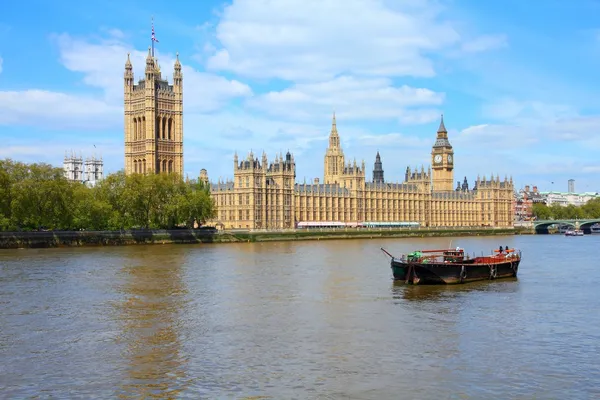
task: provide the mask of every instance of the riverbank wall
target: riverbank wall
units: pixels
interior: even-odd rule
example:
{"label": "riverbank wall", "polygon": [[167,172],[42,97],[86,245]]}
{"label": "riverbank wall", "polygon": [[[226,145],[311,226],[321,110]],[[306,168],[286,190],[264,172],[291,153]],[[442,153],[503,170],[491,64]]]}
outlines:
{"label": "riverbank wall", "polygon": [[34,232],[0,232],[0,249],[39,248],[90,246],[134,245],[139,244],[179,244],[253,242],[342,239],[364,239],[387,238],[420,237],[513,235],[523,233],[512,228],[500,229],[490,228],[468,229],[460,229],[386,229],[308,230],[270,231],[222,231],[215,233],[208,231],[192,229],[162,230],[93,231],[56,231]]}

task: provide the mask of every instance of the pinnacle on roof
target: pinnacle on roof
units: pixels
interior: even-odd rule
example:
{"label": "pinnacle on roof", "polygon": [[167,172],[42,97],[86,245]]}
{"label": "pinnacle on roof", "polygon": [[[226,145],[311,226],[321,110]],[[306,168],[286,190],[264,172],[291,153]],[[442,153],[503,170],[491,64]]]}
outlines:
{"label": "pinnacle on roof", "polygon": [[442,113],[440,124],[437,132],[440,133],[447,133],[446,126],[445,128],[444,122],[443,115]]}
{"label": "pinnacle on roof", "polygon": [[125,65],[125,66],[127,69],[131,69],[132,67],[132,65],[130,59],[130,54],[128,51],[127,55],[127,59]]}
{"label": "pinnacle on roof", "polygon": [[338,134],[337,129],[336,123],[336,119],[335,112],[333,112],[332,125],[331,131],[331,135],[335,134],[336,135]]}
{"label": "pinnacle on roof", "polygon": [[181,68],[181,64],[179,60],[179,53],[177,52],[176,54],[175,69],[179,69]]}

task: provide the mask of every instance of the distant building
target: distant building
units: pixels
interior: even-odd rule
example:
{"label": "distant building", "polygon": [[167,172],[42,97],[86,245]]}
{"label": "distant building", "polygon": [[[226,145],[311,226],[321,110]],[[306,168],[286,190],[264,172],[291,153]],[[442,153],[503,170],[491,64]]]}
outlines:
{"label": "distant building", "polygon": [[382,167],[382,164],[379,152],[379,150],[376,155],[376,159],[374,164],[373,177],[373,182],[375,183],[379,183],[383,184],[384,182],[384,171]]}
{"label": "distant building", "polygon": [[575,180],[573,179],[569,179],[568,182],[568,193],[574,193],[575,191]]}
{"label": "distant building", "polygon": [[63,162],[63,166],[64,174],[65,178],[70,181],[83,181],[84,172],[83,165],[83,158],[80,154],[79,158],[72,150],[70,156],[65,151],[65,157]]}
{"label": "distant building", "polygon": [[575,193],[571,192],[567,193],[561,192],[543,192],[541,193],[545,200],[545,203],[549,206],[554,204],[558,204],[562,206],[574,205],[575,206],[581,206],[585,204],[590,200],[597,198],[600,198],[600,193],[596,192]]}
{"label": "distant building", "polygon": [[274,162],[269,162],[265,153],[259,158],[251,152],[241,160],[235,153],[233,160],[233,180],[219,180],[211,184],[211,195],[214,199],[217,210],[217,216],[207,223],[223,229],[294,229],[301,224],[305,226],[356,226],[362,222],[391,223],[412,222],[424,227],[513,227],[512,195],[514,191],[512,179],[501,180],[499,176],[478,177],[472,190],[467,183],[458,190],[454,190],[454,175],[453,150],[442,118],[431,151],[432,167],[406,168],[404,182],[383,182],[383,169],[377,156],[372,183],[367,181],[365,163],[347,162],[341,146],[336,120],[334,115],[329,138],[329,146],[325,151],[323,184],[316,178],[310,183],[306,181],[296,183],[296,165],[292,153],[276,155]]}
{"label": "distant building", "polygon": [[101,181],[103,178],[103,163],[102,158],[96,158],[95,155],[87,158],[85,162],[85,168],[86,176],[85,183],[91,186],[95,186],[97,182]]}
{"label": "distant building", "polygon": [[209,179],[208,177],[207,170],[203,168],[200,171],[199,179],[202,183],[207,184],[209,183]]}
{"label": "distant building", "polygon": [[82,182],[89,186],[95,186],[97,182],[103,180],[103,163],[102,158],[90,157],[87,158],[84,163],[82,154],[78,156],[73,152],[71,152],[70,157],[66,152],[63,164],[64,175],[67,180],[77,182]]}
{"label": "distant building", "polygon": [[546,203],[546,198],[538,190],[537,186],[530,187],[528,184],[524,188],[515,193],[514,206],[514,218],[516,222],[525,221],[531,221],[533,218],[533,210],[532,208],[534,203]]}

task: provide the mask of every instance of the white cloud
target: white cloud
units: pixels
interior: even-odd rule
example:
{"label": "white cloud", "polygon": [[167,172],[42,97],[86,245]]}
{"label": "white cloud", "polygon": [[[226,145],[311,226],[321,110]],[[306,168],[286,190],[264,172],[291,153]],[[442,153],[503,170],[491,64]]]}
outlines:
{"label": "white cloud", "polygon": [[521,184],[534,182],[541,184],[550,191],[550,181],[564,181],[576,175],[581,179],[596,172],[597,160],[593,150],[600,150],[600,138],[593,133],[600,122],[600,116],[573,116],[575,117],[531,120],[524,122],[515,121],[502,124],[485,124],[469,127],[459,132],[449,132],[450,140],[454,147],[457,171],[463,171],[458,175],[477,173],[486,174],[499,172],[509,174],[519,179]]}
{"label": "white cloud", "polygon": [[75,95],[39,90],[28,90],[24,91],[0,91],[0,125],[34,125],[43,126],[49,129],[74,128],[87,128],[98,129],[117,125],[118,121],[122,121],[122,107],[110,105],[101,100],[89,96]]}
{"label": "white cloud", "polygon": [[469,41],[464,42],[461,46],[461,50],[465,52],[470,53],[481,52],[499,48],[508,47],[508,40],[506,35],[502,34],[498,34],[496,35],[485,35],[481,36]]}
{"label": "white cloud", "polygon": [[[136,50],[129,45],[117,39],[110,39],[95,43],[63,34],[56,37],[60,52],[62,62],[68,70],[84,73],[83,80],[87,85],[100,88],[104,91],[107,101],[114,103],[123,103],[123,78],[124,66],[128,53],[131,53],[130,58],[133,65],[134,73],[137,80],[143,77],[145,62],[148,52]],[[229,80],[221,76],[200,72],[182,62],[184,93],[184,101],[185,112],[206,111],[213,111],[223,106],[232,98],[248,96],[252,94],[250,87],[236,80]],[[172,77],[175,58],[172,54],[164,54],[157,50],[155,53],[160,65],[163,76],[168,78]]]}
{"label": "white cloud", "polygon": [[253,108],[278,117],[309,120],[314,120],[315,115],[323,116],[330,115],[333,110],[338,110],[339,117],[348,120],[357,120],[395,118],[407,123],[416,123],[429,122],[439,116],[439,111],[412,109],[413,107],[441,105],[444,99],[444,94],[421,88],[413,88],[405,85],[397,87],[393,85],[391,80],[383,78],[372,78],[368,79],[343,76],[330,81],[315,83],[300,83],[278,92],[273,91],[249,100],[249,105]]}
{"label": "white cloud", "polygon": [[[121,40],[122,32],[115,30],[110,30],[110,37],[97,43],[63,34],[54,37],[59,49],[61,62],[69,70],[83,74],[83,82],[87,87],[100,89],[96,94],[63,93],[36,89],[21,91],[0,91],[0,124],[29,125],[36,125],[51,129],[80,128],[99,129],[109,127],[121,126],[123,122],[123,74],[127,53],[131,52],[131,58],[137,78],[142,77],[147,52],[136,50]],[[253,93],[248,86],[238,81],[207,73],[199,72],[191,67],[183,65],[184,83],[185,113],[197,111],[204,112],[214,111],[224,106],[232,98],[249,96]],[[171,66],[168,70],[163,70],[163,77],[171,72],[174,61],[173,55],[165,55],[160,64]]]}
{"label": "white cloud", "polygon": [[413,150],[417,149],[422,152],[426,156],[428,151],[431,148],[432,142],[431,138],[426,139],[416,136],[411,136],[399,133],[388,133],[390,134],[374,135],[368,134],[359,136],[356,141],[360,146],[364,146],[384,148],[399,148],[409,150]]}
{"label": "white cloud", "polygon": [[329,80],[341,74],[357,74],[387,76],[410,76],[430,77],[435,75],[433,64],[427,57],[428,53],[457,45],[460,41],[460,35],[451,25],[440,18],[441,9],[431,2],[419,1],[391,5],[381,0],[295,0],[283,1],[261,0],[236,0],[230,5],[226,6],[216,30],[216,38],[220,45],[207,64],[210,69],[231,71],[244,76],[290,80]]}
{"label": "white cloud", "polygon": [[600,173],[600,165],[589,165],[591,166],[586,166],[582,168],[582,172],[587,173],[592,173],[597,174],[595,173]]}
{"label": "white cloud", "polygon": [[523,101],[507,98],[503,98],[487,104],[483,105],[482,109],[484,116],[495,119],[505,121],[509,120],[530,121],[543,121],[554,120],[560,118],[567,118],[577,116],[577,112],[572,106],[561,104],[555,104],[539,101]]}

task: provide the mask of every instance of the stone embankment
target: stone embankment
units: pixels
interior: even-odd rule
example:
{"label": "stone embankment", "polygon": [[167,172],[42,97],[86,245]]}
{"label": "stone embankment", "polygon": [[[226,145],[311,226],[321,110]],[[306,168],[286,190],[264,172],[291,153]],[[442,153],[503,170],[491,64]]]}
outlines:
{"label": "stone embankment", "polygon": [[368,230],[362,229],[316,230],[258,231],[223,231],[214,233],[210,231],[193,229],[159,230],[96,231],[55,231],[33,232],[0,232],[0,248],[40,248],[86,246],[99,246],[149,244],[178,244],[252,242],[310,240],[343,239],[364,239],[387,238],[463,236],[480,236],[526,234],[533,233],[527,230],[508,228],[504,229],[486,228],[470,229],[466,228],[462,229],[378,229]]}

